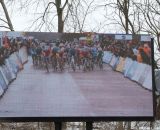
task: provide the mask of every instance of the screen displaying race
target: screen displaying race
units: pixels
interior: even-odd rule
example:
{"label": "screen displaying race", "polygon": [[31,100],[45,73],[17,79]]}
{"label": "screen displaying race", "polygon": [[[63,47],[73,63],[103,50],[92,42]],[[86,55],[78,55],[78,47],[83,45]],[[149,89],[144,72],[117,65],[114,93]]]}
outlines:
{"label": "screen displaying race", "polygon": [[83,33],[63,33],[41,32],[0,32],[0,114],[0,118],[5,117],[88,117],[153,117],[153,113],[152,74],[152,45],[150,35],[136,35],[114,34],[102,34],[89,32]]}

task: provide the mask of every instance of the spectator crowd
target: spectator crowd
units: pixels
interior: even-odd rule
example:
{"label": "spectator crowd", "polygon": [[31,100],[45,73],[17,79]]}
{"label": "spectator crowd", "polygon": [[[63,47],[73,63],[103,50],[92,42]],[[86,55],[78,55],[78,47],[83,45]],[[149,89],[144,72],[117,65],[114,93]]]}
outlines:
{"label": "spectator crowd", "polygon": [[151,62],[151,43],[149,42],[143,42],[135,43],[132,41],[124,41],[116,40],[114,41],[110,44],[106,46],[105,50],[110,51],[116,55],[116,56],[127,57],[128,57],[141,63],[149,64],[150,66]]}
{"label": "spectator crowd", "polygon": [[3,66],[6,58],[7,58],[13,53],[19,50],[22,46],[27,45],[29,41],[20,37],[18,38],[11,38],[9,39],[8,37],[4,37],[6,38],[3,38],[3,42],[0,48],[0,67],[2,64]]}

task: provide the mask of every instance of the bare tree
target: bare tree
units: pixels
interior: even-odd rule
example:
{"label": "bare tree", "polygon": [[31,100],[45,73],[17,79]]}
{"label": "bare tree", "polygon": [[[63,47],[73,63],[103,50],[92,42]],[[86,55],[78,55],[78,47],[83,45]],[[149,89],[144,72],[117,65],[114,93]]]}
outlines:
{"label": "bare tree", "polygon": [[[56,25],[58,26],[58,27],[57,31],[61,33],[64,31],[64,24],[68,16],[70,5],[71,7],[72,0],[55,0],[49,1],[41,0],[43,1],[31,0],[26,0],[20,1],[18,0],[18,3],[20,3],[20,11],[27,10],[26,13],[30,11],[28,10],[32,9],[32,12],[34,12],[34,17],[31,26],[29,26],[29,30],[30,29],[34,27],[34,31],[35,30],[41,31],[42,27],[44,30],[44,27],[46,31],[52,31],[54,30]],[[57,20],[57,24],[55,24],[55,21],[53,20]],[[17,0],[12,0],[12,2],[15,2]]]}
{"label": "bare tree", "polygon": [[[4,20],[4,19],[0,18],[0,21],[2,21],[4,24],[7,24],[8,26],[5,26],[5,25],[0,26],[1,27],[9,29],[9,30],[14,31],[13,26],[11,21],[11,19],[10,20],[9,14],[6,5],[5,5],[4,0],[0,0],[1,6],[2,6],[4,13],[5,14],[6,20]],[[7,21],[6,21],[7,20]]]}
{"label": "bare tree", "polygon": [[66,24],[69,26],[67,26],[69,31],[73,30],[73,32],[79,32],[81,33],[85,31],[85,27],[89,25],[86,24],[87,18],[93,11],[93,7],[94,3],[95,0],[89,0],[91,1],[83,0],[73,0],[71,7],[69,11],[68,20]]}
{"label": "bare tree", "polygon": [[[130,1],[128,0],[117,0],[117,4],[119,11],[121,21],[127,35],[129,32],[129,17],[128,19],[129,15],[129,9],[130,5],[129,7]],[[123,22],[121,15],[122,13],[124,16],[125,22]]]}
{"label": "bare tree", "polygon": [[157,0],[144,0],[140,3],[136,2],[134,3],[141,12],[143,17],[141,18],[146,22],[143,22],[144,26],[143,24],[143,31],[153,35],[156,36],[157,44],[159,48],[160,46],[160,42],[158,37],[160,30],[160,2]]}
{"label": "bare tree", "polygon": [[[49,2],[46,8],[45,7],[45,11],[43,17],[45,17],[46,11],[47,11],[49,6],[52,4],[56,7],[58,19],[58,32],[62,33],[64,30],[64,25],[65,17],[63,20],[63,16],[64,12],[63,14],[64,8],[65,8],[68,3],[69,5],[68,0],[65,0],[65,2],[63,6],[62,4],[62,0],[55,0],[55,2]],[[66,16],[67,18],[67,15]]]}

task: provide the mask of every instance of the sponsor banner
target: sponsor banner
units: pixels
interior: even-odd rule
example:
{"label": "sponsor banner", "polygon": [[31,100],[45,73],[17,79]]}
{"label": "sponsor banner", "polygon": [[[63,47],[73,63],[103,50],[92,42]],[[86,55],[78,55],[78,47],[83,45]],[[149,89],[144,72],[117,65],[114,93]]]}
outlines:
{"label": "sponsor banner", "polygon": [[140,41],[149,42],[151,41],[151,36],[147,35],[141,35]]}
{"label": "sponsor banner", "polygon": [[123,34],[125,35],[121,34],[123,35],[115,35],[115,40],[132,40],[132,35],[127,35]]}

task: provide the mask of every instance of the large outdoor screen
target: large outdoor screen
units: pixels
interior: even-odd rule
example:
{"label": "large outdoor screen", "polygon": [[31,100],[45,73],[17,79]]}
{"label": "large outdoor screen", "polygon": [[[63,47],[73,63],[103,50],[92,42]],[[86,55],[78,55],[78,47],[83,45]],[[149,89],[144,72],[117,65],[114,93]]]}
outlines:
{"label": "large outdoor screen", "polygon": [[102,119],[122,117],[123,118],[152,118],[154,115],[154,111],[152,73],[153,70],[152,65],[153,58],[152,51],[153,42],[151,39],[150,35],[135,35],[91,33],[92,32],[80,33],[63,33],[41,32],[1,32],[0,59],[0,119],[6,118],[24,118],[28,117],[49,118],[70,118],[72,117],[81,119],[82,118],[98,118]]}

